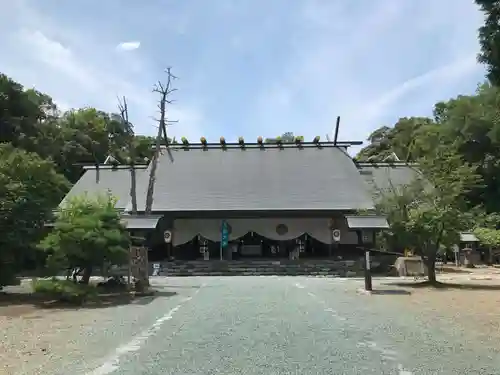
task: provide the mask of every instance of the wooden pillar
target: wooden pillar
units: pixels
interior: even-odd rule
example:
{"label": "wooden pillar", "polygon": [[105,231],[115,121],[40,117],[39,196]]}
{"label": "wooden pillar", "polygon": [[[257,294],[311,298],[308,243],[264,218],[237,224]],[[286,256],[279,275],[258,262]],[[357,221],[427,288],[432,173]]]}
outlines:
{"label": "wooden pillar", "polygon": [[332,256],[333,245],[334,241],[333,236],[333,231],[335,228],[335,219],[333,218],[331,219],[330,220],[329,227],[329,231],[330,239],[328,249],[328,258],[331,258]]}

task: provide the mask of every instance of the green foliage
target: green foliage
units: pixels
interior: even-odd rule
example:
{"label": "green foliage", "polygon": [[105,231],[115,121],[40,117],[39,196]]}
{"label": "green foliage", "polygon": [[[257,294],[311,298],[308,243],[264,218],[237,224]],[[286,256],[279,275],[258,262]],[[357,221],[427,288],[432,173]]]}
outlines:
{"label": "green foliage", "polygon": [[128,250],[130,243],[130,239],[125,227],[121,222],[120,213],[114,209],[116,200],[110,196],[102,196],[92,199],[86,196],[70,199],[67,204],[57,212],[53,231],[41,242],[40,247],[49,254],[48,267],[61,268],[81,267],[87,270],[87,280],[90,275],[92,267],[101,266],[106,263],[113,264],[123,264],[127,259]]}
{"label": "green foliage", "polygon": [[154,137],[134,135],[132,125],[115,114],[111,114],[92,108],[73,109],[65,112],[60,112],[49,96],[35,90],[25,88],[0,72],[0,230],[2,234],[0,241],[0,285],[5,284],[19,268],[28,264],[32,267],[43,261],[44,254],[34,250],[44,231],[43,224],[70,188],[68,181],[72,183],[76,182],[83,172],[82,165],[102,163],[110,153],[121,163],[143,164],[151,159],[153,152]]}
{"label": "green foliage", "polygon": [[489,215],[483,215],[483,217],[479,217],[477,221],[478,223],[477,227],[475,228],[473,232],[480,241],[481,244],[488,247],[495,248],[500,247],[500,228],[498,223],[500,223],[500,214],[491,214]]}
{"label": "green foliage", "polygon": [[482,206],[488,213],[500,212],[500,181],[497,176],[500,175],[500,110],[498,106],[500,99],[500,89],[484,83],[479,87],[476,95],[464,96],[459,96],[446,102],[436,103],[434,110],[434,119],[424,118],[402,118],[392,128],[384,126],[378,129],[369,137],[370,145],[361,150],[357,156],[358,160],[384,161],[393,154],[403,161],[431,164],[443,157],[442,152],[446,149],[447,156],[454,155],[470,166],[472,171],[480,176],[481,182],[470,188],[465,194],[468,208]]}
{"label": "green foliage", "polygon": [[500,230],[489,228],[480,227],[480,228],[475,228],[474,233],[480,241],[480,243],[486,246],[497,248],[495,247],[500,247]]}
{"label": "green foliage", "polygon": [[498,85],[500,84],[500,56],[499,52],[500,48],[500,0],[475,0],[476,4],[479,5],[481,10],[485,16],[485,23],[479,30],[479,41],[481,48],[481,52],[478,57],[478,61],[486,65],[488,73],[487,76],[491,83]]}
{"label": "green foliage", "polygon": [[391,250],[400,251],[407,248],[412,250],[423,258],[429,270],[429,277],[431,281],[435,281],[434,265],[438,253],[444,248],[448,248],[459,243],[460,233],[471,228],[474,222],[474,211],[467,211],[466,194],[477,186],[481,177],[475,172],[475,168],[469,165],[458,156],[443,147],[434,151],[437,158],[433,159],[422,158],[421,168],[424,178],[397,191],[393,190],[383,194],[378,207],[379,211],[387,216],[391,228],[386,235],[386,240]]}
{"label": "green foliage", "polygon": [[273,144],[282,143],[286,143],[286,144],[295,142],[295,137],[293,132],[286,132],[281,135],[274,138],[266,138],[263,143]]}
{"label": "green foliage", "polygon": [[56,108],[50,97],[34,90],[24,90],[22,86],[5,75],[0,73],[0,143],[10,142],[17,147],[22,147],[33,152],[40,140],[36,137],[45,133],[49,133],[53,128],[52,120],[56,114]]}
{"label": "green foliage", "polygon": [[76,182],[82,173],[82,164],[102,163],[111,152],[120,162],[125,162],[130,155],[129,150],[133,145],[135,164],[143,164],[145,158],[151,159],[153,151],[151,145],[155,144],[153,137],[134,135],[132,124],[123,122],[119,115],[107,113],[93,108],[74,109],[64,112],[59,111],[49,96],[31,89],[26,90],[19,84],[0,73],[0,143],[11,143],[14,147],[37,153],[44,159],[52,159],[55,163],[57,171],[63,174],[70,182]]}
{"label": "green foliage", "polygon": [[18,271],[23,265],[27,258],[33,259],[37,256],[32,245],[40,240],[44,223],[51,215],[52,210],[61,200],[68,188],[68,182],[64,177],[56,173],[54,164],[50,161],[42,160],[37,154],[24,151],[9,144],[0,144],[0,233],[0,274],[2,274],[0,285],[11,279],[12,273]]}
{"label": "green foliage", "polygon": [[97,297],[97,290],[94,286],[81,284],[66,280],[59,280],[54,278],[52,279],[39,279],[34,281],[32,286],[34,292],[62,302],[66,302],[76,304],[80,304],[86,301]]}
{"label": "green foliage", "polygon": [[393,157],[394,153],[401,161],[406,161],[415,160],[419,155],[419,151],[415,144],[418,138],[417,135],[422,127],[426,127],[432,124],[432,120],[427,118],[413,117],[411,118],[401,118],[392,128],[384,126],[372,132],[368,138],[370,145],[361,150],[357,155],[357,159],[363,161],[383,161]]}

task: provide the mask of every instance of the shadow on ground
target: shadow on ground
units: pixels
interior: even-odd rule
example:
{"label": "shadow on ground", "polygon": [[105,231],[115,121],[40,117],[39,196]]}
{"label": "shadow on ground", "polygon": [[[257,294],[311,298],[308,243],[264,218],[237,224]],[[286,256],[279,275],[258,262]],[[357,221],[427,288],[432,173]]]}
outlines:
{"label": "shadow on ground", "polygon": [[[0,292],[0,316],[18,316],[28,312],[32,312],[33,308],[44,309],[69,309],[67,310],[106,308],[116,306],[132,304],[146,305],[160,297],[171,297],[177,294],[176,292],[166,291],[154,291],[149,295],[134,295],[127,292],[101,293],[95,298],[79,304],[75,303],[59,301],[45,296],[33,293]],[[26,305],[26,309],[18,308]]]}
{"label": "shadow on ground", "polygon": [[433,284],[427,281],[421,282],[398,282],[384,283],[384,285],[388,285],[395,286],[403,288],[409,288],[414,289],[423,288],[443,290],[489,290],[496,291],[500,290],[500,285],[492,284],[465,283],[446,283],[440,282]]}
{"label": "shadow on ground", "polygon": [[160,284],[156,284],[161,287],[162,287],[166,286],[171,289],[200,289],[201,287],[201,285],[176,285],[168,284],[164,285]]}
{"label": "shadow on ground", "polygon": [[376,289],[370,292],[372,293],[369,294],[376,295],[411,295],[411,292],[407,290],[399,289]]}
{"label": "shadow on ground", "polygon": [[440,274],[456,273],[463,274],[471,274],[473,273],[469,270],[461,268],[449,266],[445,266],[440,269],[441,270],[435,270]]}

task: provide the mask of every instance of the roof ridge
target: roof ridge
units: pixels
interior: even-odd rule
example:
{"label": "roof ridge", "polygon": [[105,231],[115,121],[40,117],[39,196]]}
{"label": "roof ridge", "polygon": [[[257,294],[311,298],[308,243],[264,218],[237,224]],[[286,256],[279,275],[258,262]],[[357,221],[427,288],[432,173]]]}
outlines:
{"label": "roof ridge", "polygon": [[162,149],[170,148],[172,150],[188,150],[195,149],[212,150],[214,149],[219,150],[238,149],[242,150],[255,149],[300,149],[315,148],[319,149],[328,148],[333,148],[344,149],[354,145],[359,145],[363,142],[342,142],[322,142],[280,143],[242,143],[244,144],[236,143],[190,143],[186,144],[178,143],[180,144],[161,145]]}

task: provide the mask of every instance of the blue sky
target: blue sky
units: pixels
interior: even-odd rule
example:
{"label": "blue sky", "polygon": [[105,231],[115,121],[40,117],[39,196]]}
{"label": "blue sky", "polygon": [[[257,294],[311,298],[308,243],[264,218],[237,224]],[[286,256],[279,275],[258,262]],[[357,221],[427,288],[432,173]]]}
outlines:
{"label": "blue sky", "polygon": [[431,114],[433,103],[461,94],[472,94],[484,76],[484,69],[474,61],[479,49],[476,36],[483,19],[472,0],[145,0],[42,0],[16,0],[2,4],[0,15],[0,70],[26,86],[36,88],[51,95],[62,108],[93,106],[109,111],[116,110],[116,95],[126,95],[129,101],[130,114],[138,133],[155,134],[156,98],[151,89],[158,79],[165,79],[164,68],[171,65],[178,78],[169,118],[180,121],[169,128],[170,134],[196,140],[202,135],[215,142],[222,135],[230,140],[242,135],[248,140],[260,136],[275,136],[287,131],[310,138],[332,132],[336,116],[341,116],[341,140],[365,140],[371,131],[382,125],[393,125],[399,117]]}

